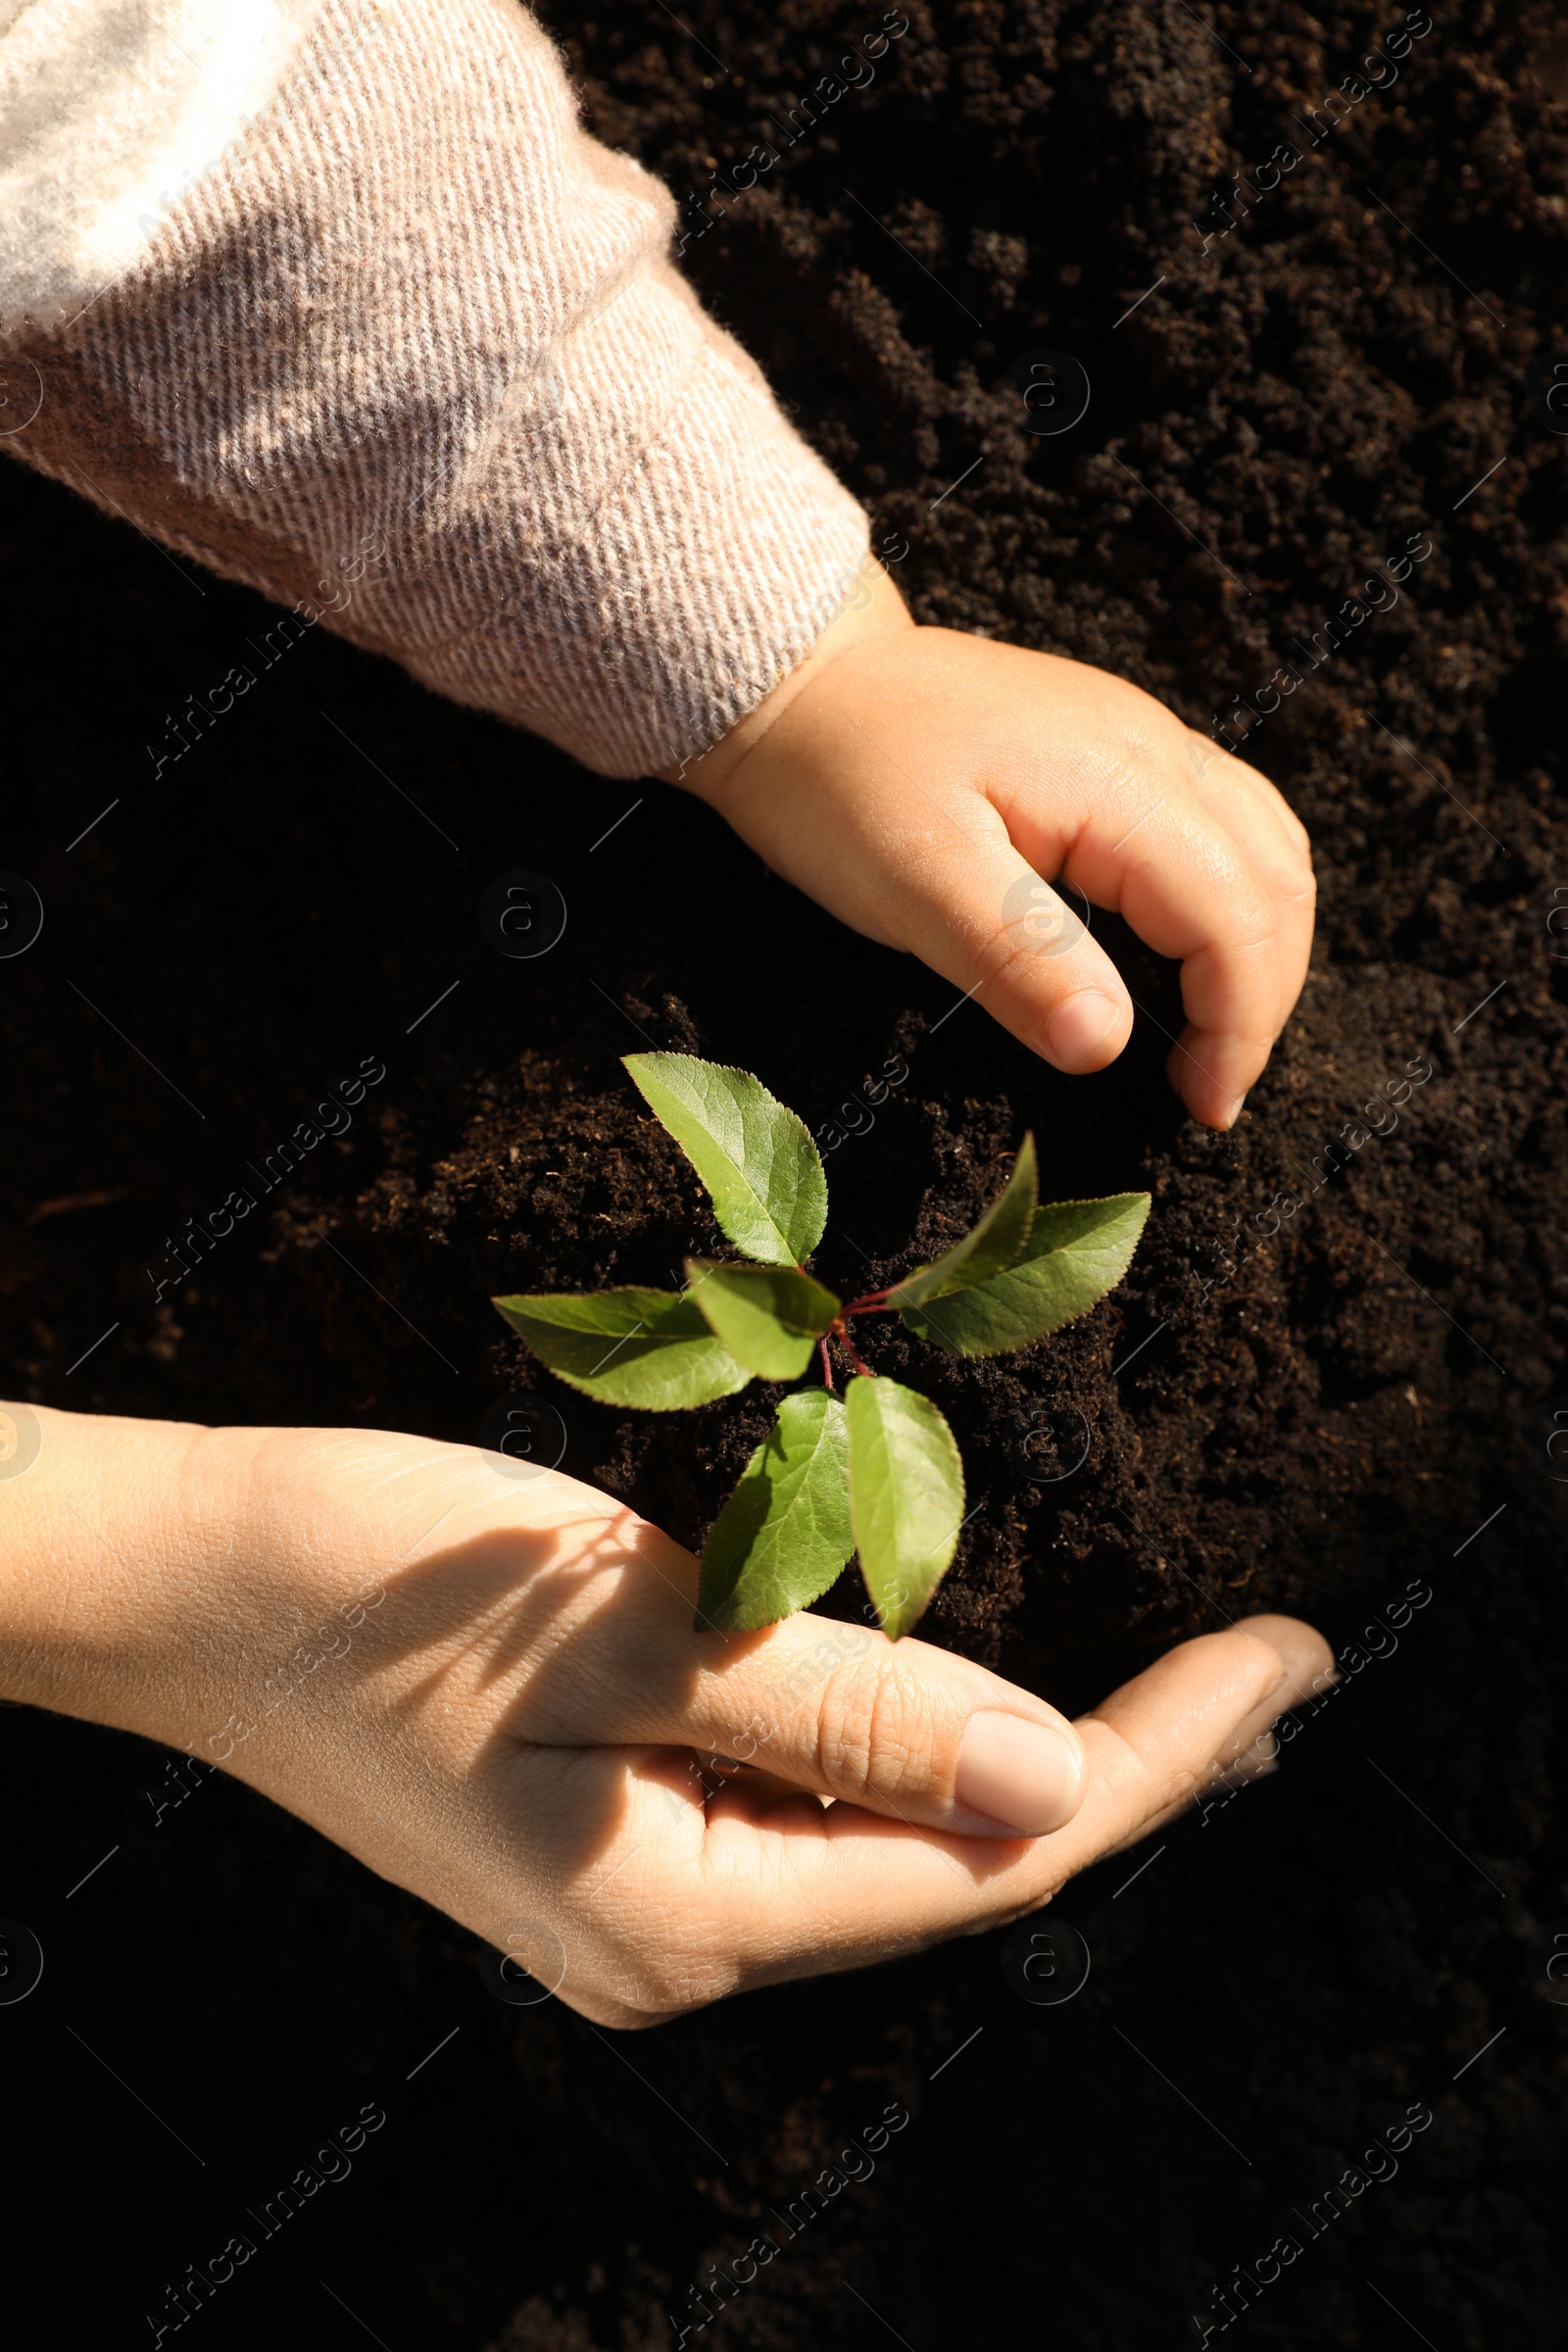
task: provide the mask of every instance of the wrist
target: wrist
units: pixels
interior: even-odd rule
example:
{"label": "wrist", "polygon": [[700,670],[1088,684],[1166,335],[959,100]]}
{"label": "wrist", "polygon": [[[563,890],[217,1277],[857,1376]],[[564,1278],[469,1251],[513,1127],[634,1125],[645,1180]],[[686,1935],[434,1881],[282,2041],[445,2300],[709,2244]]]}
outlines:
{"label": "wrist", "polygon": [[847,606],[803,661],[760,703],[702,756],[662,774],[662,780],[678,785],[714,807],[720,807],[724,791],[743,760],[760,744],[802,693],[813,686],[841,656],[875,639],[911,632],[916,624],[888,573],[874,558],[868,557]]}
{"label": "wrist", "polygon": [[194,1659],[212,1643],[215,1565],[233,1549],[238,1510],[246,1482],[246,1433],[186,1424],[63,1412],[37,1405],[4,1408],[25,1437],[36,1429],[36,1452],[24,1470],[0,1482],[0,1696],[179,1742]]}

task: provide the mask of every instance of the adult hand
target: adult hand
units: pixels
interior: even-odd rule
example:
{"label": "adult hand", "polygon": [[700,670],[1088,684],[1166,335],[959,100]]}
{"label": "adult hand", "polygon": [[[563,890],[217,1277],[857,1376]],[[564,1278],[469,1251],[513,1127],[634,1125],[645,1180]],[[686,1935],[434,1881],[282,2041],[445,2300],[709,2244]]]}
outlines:
{"label": "adult hand", "polygon": [[642,2027],[756,1984],[870,1963],[1037,1909],[1078,1870],[1139,1837],[1257,1742],[1331,1662],[1325,1643],[1297,1621],[1269,1616],[1183,1643],[1074,1725],[1037,1696],[937,1646],[806,1614],[750,1636],[695,1633],[695,1559],[610,1495],[471,1448],[382,1432],[203,1429],[39,1411],[41,1447],[27,1474],[0,1484],[6,1576],[0,1588],[0,1686],[6,1694],[146,1733],[236,1773],[359,1857],[520,1960],[559,1996],[602,2025]]}

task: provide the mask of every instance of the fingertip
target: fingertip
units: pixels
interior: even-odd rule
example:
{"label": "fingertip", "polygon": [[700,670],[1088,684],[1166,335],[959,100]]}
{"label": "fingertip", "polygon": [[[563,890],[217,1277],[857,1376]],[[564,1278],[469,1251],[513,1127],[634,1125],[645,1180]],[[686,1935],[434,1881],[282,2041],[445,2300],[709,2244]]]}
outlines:
{"label": "fingertip", "polygon": [[1266,1752],[1261,1745],[1279,1719],[1326,1689],[1337,1679],[1332,1651],[1321,1634],[1302,1621],[1277,1614],[1258,1614],[1237,1622],[1230,1638],[1240,1635],[1256,1653],[1254,1695],[1237,1714],[1232,1730],[1213,1757],[1212,1770],[1223,1774],[1242,1760],[1269,1761],[1278,1754],[1278,1741]]}
{"label": "fingertip", "polygon": [[953,1789],[958,1805],[994,1824],[1006,1836],[1038,1837],[1062,1828],[1078,1812],[1086,1792],[1088,1776],[1084,1744],[1073,1727],[1062,1718],[1046,1722],[987,1707],[970,1716],[960,1742]]}
{"label": "fingertip", "polygon": [[1334,1671],[1334,1652],[1323,1635],[1308,1623],[1284,1614],[1260,1613],[1239,1620],[1239,1630],[1267,1645],[1280,1661],[1282,1684],[1276,1695],[1276,1713],[1290,1709],[1322,1687],[1324,1677]]}
{"label": "fingertip", "polygon": [[1167,1080],[1194,1119],[1223,1134],[1232,1131],[1248,1102],[1246,1090],[1233,1092],[1213,1069],[1199,1059],[1184,1039],[1172,1048],[1165,1064]]}
{"label": "fingertip", "polygon": [[1064,1074],[1086,1074],[1105,1066],[1121,1053],[1131,1032],[1132,1010],[1130,1000],[1114,998],[1099,987],[1081,990],[1065,999],[1046,1020],[1040,1049],[1044,1058]]}

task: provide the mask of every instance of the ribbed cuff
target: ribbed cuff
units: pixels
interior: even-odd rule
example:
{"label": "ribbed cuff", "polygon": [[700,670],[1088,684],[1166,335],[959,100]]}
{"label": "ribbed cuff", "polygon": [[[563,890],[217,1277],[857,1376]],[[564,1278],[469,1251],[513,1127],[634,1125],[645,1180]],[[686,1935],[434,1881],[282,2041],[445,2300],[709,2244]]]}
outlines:
{"label": "ribbed cuff", "polygon": [[601,772],[628,776],[676,766],[710,747],[797,664],[849,600],[867,549],[865,516],[781,415],[756,366],[703,311],[666,257],[675,210],[667,190],[582,133],[559,53],[514,0],[326,0],[273,93],[208,173],[150,226],[146,252],[66,331],[25,344],[44,388],[39,417],[4,445],[157,536],[401,662],[434,689],[538,731]]}
{"label": "ribbed cuff", "polygon": [[[622,385],[657,340],[670,362],[672,404],[603,500],[570,536],[549,547],[527,546],[527,471],[536,437],[526,432],[495,450],[475,506],[477,527],[443,560],[474,612],[472,632],[435,648],[407,647],[400,658],[431,687],[518,720],[604,773],[627,776],[671,768],[709,749],[796,666],[847,604],[869,549],[865,514],[786,422],[754,362],[705,316],[674,270],[650,264],[590,336],[577,338],[567,363],[577,384]],[[572,388],[559,383],[564,432],[571,433]]]}

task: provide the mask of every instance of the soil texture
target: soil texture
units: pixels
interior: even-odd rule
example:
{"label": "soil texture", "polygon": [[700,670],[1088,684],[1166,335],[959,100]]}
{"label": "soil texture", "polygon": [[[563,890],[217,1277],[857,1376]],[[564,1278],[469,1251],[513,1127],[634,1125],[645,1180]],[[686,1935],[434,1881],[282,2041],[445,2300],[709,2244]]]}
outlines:
{"label": "soil texture", "polygon": [[[54,2246],[108,2238],[114,2255],[50,2268],[62,2342],[141,2343],[171,2285],[371,2104],[386,2122],[189,2327],[227,2346],[382,2342],[394,2352],[650,2352],[680,2340],[779,2352],[902,2341],[914,2352],[1030,2339],[1090,2352],[1156,2352],[1237,2325],[1258,2352],[1480,2352],[1559,2332],[1568,2011],[1545,1997],[1539,1932],[1568,1923],[1563,1471],[1547,1441],[1568,1400],[1568,847],[1561,818],[1568,445],[1545,403],[1568,280],[1568,64],[1546,1],[1454,12],[1056,0],[567,7],[550,0],[593,124],[677,191],[693,276],[874,517],[875,539],[920,617],[1100,662],[1239,737],[1312,830],[1322,896],[1318,948],[1300,1008],[1233,1134],[1187,1123],[1162,1082],[1175,974],[1101,914],[1141,1006],[1132,1049],[1098,1080],[1059,1080],[929,971],[841,930],[677,792],[608,783],[316,631],[156,782],[144,747],[273,616],[17,467],[4,470],[0,587],[13,674],[5,862],[42,894],[43,935],[0,969],[7,1146],[0,1208],[0,1355],[8,1395],[108,1412],[406,1428],[471,1443],[498,1399],[532,1392],[561,1413],[565,1463],[696,1544],[768,1419],[767,1390],[670,1422],[591,1405],[526,1361],[488,1304],[493,1293],[668,1280],[707,1230],[702,1195],[616,1058],[653,1043],[751,1067],[836,1145],[823,1279],[868,1290],[962,1229],[1034,1129],[1046,1199],[1147,1186],[1154,1211],[1127,1281],[1084,1321],[1021,1357],[968,1366],[878,1328],[872,1360],[928,1388],[957,1432],[976,1514],[923,1632],[1076,1707],[1179,1638],[1262,1606],[1313,1614],[1345,1653],[1345,1675],[1265,1783],[1077,1881],[1055,1906],[1091,1953],[1088,1984],[1057,2006],[1018,1998],[989,1935],[885,1969],[760,1993],[634,2040],[491,1992],[477,1942],[220,1774],[170,1803],[172,1758],[131,1739],[16,1708],[0,1716],[10,1800],[0,1908],[42,1939],[44,1982],[8,2016],[24,2209]],[[358,1113],[156,1305],[148,1271],[367,1056],[386,1065]],[[481,891],[517,869],[551,878],[569,917],[548,956],[507,961],[479,932]],[[808,2229],[774,2219],[896,2100],[911,2121]],[[1366,2155],[1417,2107],[1432,2119],[1392,2163]],[[869,1119],[845,1109],[888,1064],[906,1073]],[[744,2286],[731,2266],[766,2230],[781,2251]],[[1361,2185],[1331,2227],[1317,2203],[1352,2168]],[[1362,616],[1325,658],[1325,624],[1355,599]],[[1258,714],[1282,663],[1304,682]]]}

